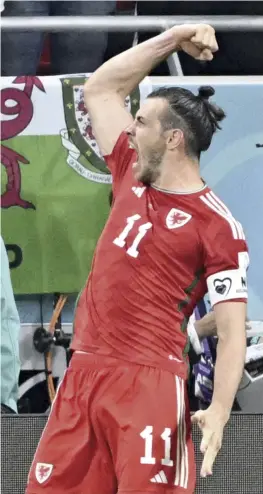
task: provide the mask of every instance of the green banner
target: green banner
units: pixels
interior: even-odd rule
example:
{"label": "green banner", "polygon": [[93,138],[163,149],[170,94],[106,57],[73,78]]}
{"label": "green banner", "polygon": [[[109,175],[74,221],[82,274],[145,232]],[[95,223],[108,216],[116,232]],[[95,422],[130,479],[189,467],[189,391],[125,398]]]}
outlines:
{"label": "green banner", "polygon": [[[67,293],[80,291],[87,277],[96,244],[109,213],[108,198],[111,187],[111,178],[93,135],[91,123],[83,102],[83,84],[86,77],[67,76],[61,79],[54,77],[31,77],[3,78],[1,84],[2,114],[2,136],[1,161],[2,165],[1,188],[2,235],[8,251],[15,294],[23,294],[61,292]],[[137,111],[141,100],[151,90],[149,82],[145,82],[125,102],[133,114]]]}

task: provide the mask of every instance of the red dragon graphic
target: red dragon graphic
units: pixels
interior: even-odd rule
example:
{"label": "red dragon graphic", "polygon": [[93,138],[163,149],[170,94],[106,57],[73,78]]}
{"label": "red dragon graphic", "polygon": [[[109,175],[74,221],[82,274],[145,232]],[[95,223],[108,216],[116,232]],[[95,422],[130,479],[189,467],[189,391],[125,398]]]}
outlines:
{"label": "red dragon graphic", "polygon": [[95,140],[94,134],[93,134],[91,125],[89,124],[87,124],[84,129],[84,134],[82,134],[86,137],[88,136],[90,140]]}
{"label": "red dragon graphic", "polygon": [[[34,85],[41,91],[46,92],[39,78],[34,76],[22,76],[14,78],[13,84],[25,84],[23,90],[13,87],[1,89],[1,111],[3,115],[17,115],[14,119],[2,121],[1,132],[1,139],[4,141],[12,138],[20,134],[28,126],[32,119],[33,115],[33,103],[31,99]],[[1,162],[6,168],[8,182],[6,190],[1,197],[1,208],[7,208],[17,206],[27,209],[36,209],[33,204],[21,198],[21,176],[20,163],[29,164],[28,160],[15,151],[3,145],[1,147]],[[13,106],[7,106],[6,103],[9,99],[17,103]]]}
{"label": "red dragon graphic", "polygon": [[[92,127],[88,122],[84,127],[82,135],[85,137],[89,137],[90,138],[88,139],[95,140],[95,138],[92,131]],[[82,97],[79,102],[77,104],[77,109],[80,113],[81,111],[81,116],[84,117],[88,114],[87,110],[85,106],[84,100]],[[80,118],[79,121],[83,121],[83,118]]]}
{"label": "red dragon graphic", "polygon": [[80,111],[82,116],[88,115],[87,114],[87,110],[85,106],[84,99],[82,99],[78,102],[77,109],[79,111]]}

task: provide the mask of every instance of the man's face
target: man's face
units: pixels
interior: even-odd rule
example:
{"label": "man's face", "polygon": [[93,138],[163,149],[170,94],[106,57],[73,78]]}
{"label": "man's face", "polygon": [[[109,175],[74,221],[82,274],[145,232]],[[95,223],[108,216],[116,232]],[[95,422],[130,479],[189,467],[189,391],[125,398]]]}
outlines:
{"label": "man's face", "polygon": [[145,101],[137,113],[135,120],[131,126],[126,131],[129,137],[131,147],[133,147],[137,152],[138,159],[133,168],[135,178],[140,181],[148,185],[156,181],[159,175],[163,158],[167,147],[165,135],[163,133],[160,121],[160,116],[164,110],[167,103],[160,98],[150,98]]}

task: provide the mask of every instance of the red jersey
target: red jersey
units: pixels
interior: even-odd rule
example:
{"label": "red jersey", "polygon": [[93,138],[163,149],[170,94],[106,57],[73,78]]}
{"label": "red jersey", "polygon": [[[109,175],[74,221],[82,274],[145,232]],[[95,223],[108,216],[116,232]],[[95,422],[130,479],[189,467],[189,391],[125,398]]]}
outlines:
{"label": "red jersey", "polygon": [[242,227],[218,197],[205,185],[202,190],[192,193],[177,193],[161,190],[153,186],[145,186],[133,177],[132,166],[136,158],[136,152],[129,148],[127,135],[122,133],[111,155],[104,157],[113,175],[113,187],[114,203],[106,225],[97,245],[89,278],[77,304],[75,315],[72,349],[114,357],[125,361],[168,369],[184,379],[187,375],[187,322],[195,307],[209,289],[211,305],[228,300],[247,300],[246,271],[248,260],[247,247]]}

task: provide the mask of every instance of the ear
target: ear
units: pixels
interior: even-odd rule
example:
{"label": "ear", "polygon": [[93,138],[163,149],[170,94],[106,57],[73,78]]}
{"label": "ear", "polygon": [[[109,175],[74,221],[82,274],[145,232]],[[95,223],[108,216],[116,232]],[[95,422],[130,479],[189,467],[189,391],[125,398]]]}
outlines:
{"label": "ear", "polygon": [[184,142],[184,138],[183,131],[180,129],[171,129],[168,134],[167,137],[166,141],[167,143],[167,149],[172,151],[176,148],[177,148]]}

